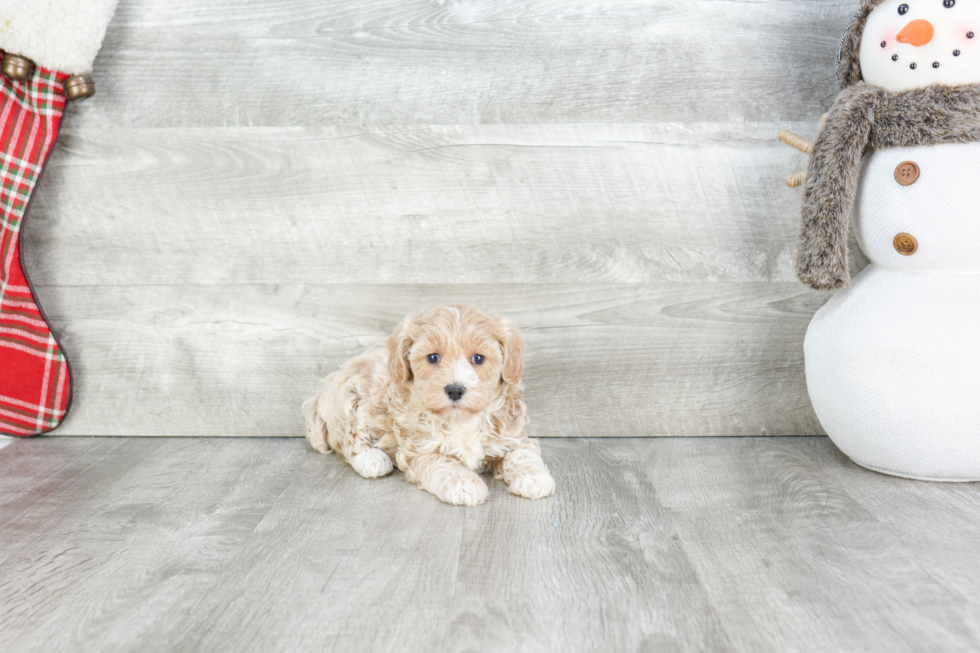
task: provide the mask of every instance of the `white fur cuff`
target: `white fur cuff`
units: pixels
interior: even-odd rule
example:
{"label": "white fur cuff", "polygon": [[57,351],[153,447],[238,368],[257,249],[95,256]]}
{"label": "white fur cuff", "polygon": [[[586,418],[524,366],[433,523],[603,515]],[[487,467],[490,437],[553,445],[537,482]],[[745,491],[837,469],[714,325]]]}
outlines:
{"label": "white fur cuff", "polygon": [[81,74],[91,72],[93,62],[101,46],[108,24],[114,13],[118,0],[0,0],[0,49],[27,57],[42,67],[71,74]]}

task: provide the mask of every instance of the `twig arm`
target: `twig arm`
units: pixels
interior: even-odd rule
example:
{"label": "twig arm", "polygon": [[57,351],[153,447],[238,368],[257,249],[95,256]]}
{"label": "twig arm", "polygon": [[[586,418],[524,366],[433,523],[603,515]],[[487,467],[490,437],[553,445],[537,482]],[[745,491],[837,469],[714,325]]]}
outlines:
{"label": "twig arm", "polygon": [[813,150],[813,143],[787,130],[781,130],[777,135],[778,139],[804,153],[811,154]]}

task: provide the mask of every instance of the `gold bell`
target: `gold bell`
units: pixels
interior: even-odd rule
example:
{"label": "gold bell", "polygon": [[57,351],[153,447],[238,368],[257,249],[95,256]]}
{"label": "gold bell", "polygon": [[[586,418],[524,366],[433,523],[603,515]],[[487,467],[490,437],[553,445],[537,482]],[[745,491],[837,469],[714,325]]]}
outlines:
{"label": "gold bell", "polygon": [[95,94],[95,83],[89,75],[75,75],[66,79],[64,83],[64,93],[66,98],[70,101],[81,100],[89,97]]}
{"label": "gold bell", "polygon": [[35,69],[35,65],[33,61],[20,55],[6,53],[3,59],[0,69],[5,76],[11,79],[19,81],[28,81],[32,76]]}

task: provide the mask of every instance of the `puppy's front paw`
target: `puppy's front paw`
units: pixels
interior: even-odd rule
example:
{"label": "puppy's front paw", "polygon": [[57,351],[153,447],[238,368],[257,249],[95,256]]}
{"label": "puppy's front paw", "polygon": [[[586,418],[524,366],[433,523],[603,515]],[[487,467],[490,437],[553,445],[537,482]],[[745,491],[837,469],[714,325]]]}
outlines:
{"label": "puppy's front paw", "polygon": [[488,486],[474,471],[463,468],[443,472],[434,480],[433,487],[427,489],[444,502],[452,505],[467,506],[476,506],[484,503],[488,497]]}
{"label": "puppy's front paw", "polygon": [[543,470],[535,472],[522,474],[511,479],[508,487],[512,493],[529,499],[540,499],[553,495],[556,488],[555,482],[553,478],[547,470]]}
{"label": "puppy's front paw", "polygon": [[377,448],[373,448],[355,455],[351,460],[351,464],[355,471],[363,477],[371,479],[386,475],[393,471],[393,465],[389,456],[383,451]]}

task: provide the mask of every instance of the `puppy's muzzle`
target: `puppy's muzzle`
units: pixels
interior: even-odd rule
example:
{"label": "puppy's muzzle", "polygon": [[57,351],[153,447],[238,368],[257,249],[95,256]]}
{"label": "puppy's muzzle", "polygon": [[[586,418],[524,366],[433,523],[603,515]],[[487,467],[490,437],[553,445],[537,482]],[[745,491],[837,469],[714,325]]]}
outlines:
{"label": "puppy's muzzle", "polygon": [[458,402],[466,392],[466,389],[461,385],[455,383],[445,386],[444,390],[448,397],[454,402]]}

